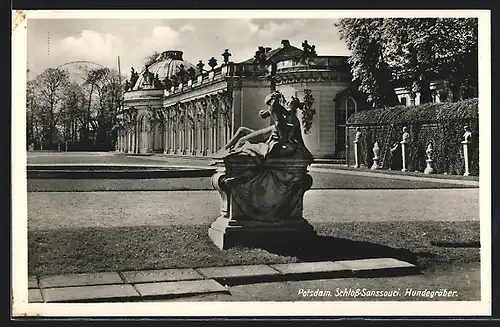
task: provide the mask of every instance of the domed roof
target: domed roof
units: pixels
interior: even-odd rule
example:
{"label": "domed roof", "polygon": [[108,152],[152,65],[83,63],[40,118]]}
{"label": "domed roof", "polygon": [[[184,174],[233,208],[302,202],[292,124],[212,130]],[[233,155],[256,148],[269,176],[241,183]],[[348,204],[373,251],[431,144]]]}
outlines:
{"label": "domed roof", "polygon": [[[196,71],[196,75],[200,74],[199,73],[199,69],[194,65],[188,62],[183,60],[183,51],[169,50],[171,51],[166,51],[159,55],[158,61],[150,65],[147,69],[155,76],[158,74],[159,81],[163,81],[166,77],[170,78],[176,74],[181,70],[181,65],[183,66],[185,71],[192,68]],[[144,68],[139,74],[138,73],[139,77],[132,90],[138,90],[143,89],[144,77],[143,75],[146,69]]]}

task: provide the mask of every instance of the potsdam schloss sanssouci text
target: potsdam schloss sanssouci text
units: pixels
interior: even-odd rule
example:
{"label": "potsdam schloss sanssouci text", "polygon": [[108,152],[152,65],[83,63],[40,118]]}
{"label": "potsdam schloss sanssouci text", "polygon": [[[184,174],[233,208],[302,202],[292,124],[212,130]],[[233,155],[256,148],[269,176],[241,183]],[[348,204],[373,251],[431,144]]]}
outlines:
{"label": "potsdam schloss sanssouci text", "polygon": [[392,297],[408,297],[437,298],[442,298],[444,297],[449,298],[458,297],[458,292],[446,289],[436,289],[432,290],[428,289],[413,289],[413,288],[386,290],[372,290],[364,288],[338,288],[334,290],[308,289],[298,289],[298,295],[302,297],[336,297],[357,298]]}

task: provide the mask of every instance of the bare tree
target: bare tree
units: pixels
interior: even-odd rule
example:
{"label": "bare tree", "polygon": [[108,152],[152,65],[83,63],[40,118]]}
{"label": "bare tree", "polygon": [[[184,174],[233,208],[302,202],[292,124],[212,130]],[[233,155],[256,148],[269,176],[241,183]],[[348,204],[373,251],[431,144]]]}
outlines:
{"label": "bare tree", "polygon": [[66,71],[57,69],[49,68],[37,77],[34,88],[34,96],[38,101],[38,111],[37,115],[42,125],[43,133],[43,142],[52,145],[54,136],[57,132],[56,128],[60,106],[62,100],[64,96],[63,92],[69,81],[68,73]]}

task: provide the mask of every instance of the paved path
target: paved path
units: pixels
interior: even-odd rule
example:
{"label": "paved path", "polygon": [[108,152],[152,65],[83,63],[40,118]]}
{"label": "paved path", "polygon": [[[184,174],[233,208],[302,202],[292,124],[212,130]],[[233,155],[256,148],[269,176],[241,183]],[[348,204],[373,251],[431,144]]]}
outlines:
{"label": "paved path", "polygon": [[343,261],[331,261],[268,265],[232,266],[192,269],[194,268],[74,274],[62,275],[29,276],[28,280],[29,302],[56,302],[121,301],[181,300],[202,301],[331,301],[374,300],[379,301],[480,300],[480,270],[477,264],[457,266],[455,271],[436,272],[420,274],[414,265],[399,260],[388,258],[375,258]]}

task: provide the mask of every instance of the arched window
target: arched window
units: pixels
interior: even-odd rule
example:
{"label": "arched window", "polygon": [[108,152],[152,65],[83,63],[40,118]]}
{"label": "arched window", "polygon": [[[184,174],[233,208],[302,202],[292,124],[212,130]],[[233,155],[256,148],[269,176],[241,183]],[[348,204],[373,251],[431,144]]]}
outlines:
{"label": "arched window", "polygon": [[336,135],[336,154],[338,158],[345,158],[346,144],[346,123],[348,118],[357,111],[357,105],[354,99],[348,95],[344,95],[337,99],[336,104],[336,121],[335,119],[336,129],[335,133]]}

